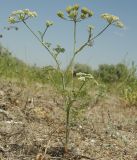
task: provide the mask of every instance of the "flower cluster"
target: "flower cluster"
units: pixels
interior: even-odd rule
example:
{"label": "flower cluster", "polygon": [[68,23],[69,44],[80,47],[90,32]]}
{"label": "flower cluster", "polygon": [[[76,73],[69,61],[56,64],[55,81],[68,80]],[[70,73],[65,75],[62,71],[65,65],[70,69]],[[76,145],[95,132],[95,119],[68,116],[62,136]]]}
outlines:
{"label": "flower cluster", "polygon": [[124,28],[124,24],[120,21],[117,21],[115,24],[116,26],[120,28]]}
{"label": "flower cluster", "polygon": [[77,4],[73,6],[68,6],[66,9],[67,14],[68,12],[68,17],[71,19],[76,19],[78,15],[79,4],[78,6]]}
{"label": "flower cluster", "polygon": [[112,24],[112,23],[118,27],[121,28],[125,27],[124,26],[124,24],[120,21],[119,17],[112,15],[113,14],[103,13],[105,14],[101,14],[101,18],[103,18],[105,20],[110,24]]}
{"label": "flower cluster", "polygon": [[78,76],[78,80],[85,81],[89,79],[94,79],[94,77],[90,74],[88,74],[80,72],[75,75]]}
{"label": "flower cluster", "polygon": [[93,11],[89,10],[89,9],[85,7],[81,9],[81,19],[86,19],[84,18],[90,17],[94,15]]}
{"label": "flower cluster", "polygon": [[86,82],[88,80],[92,80],[94,84],[98,85],[98,83],[93,76],[93,75],[85,73],[80,72],[75,75],[78,76],[78,80]]}
{"label": "flower cluster", "polygon": [[62,11],[58,11],[57,13],[58,17],[62,18],[63,20],[64,18],[64,13]]}
{"label": "flower cluster", "polygon": [[[72,6],[68,6],[66,9],[66,11],[68,15],[69,19],[74,20],[78,20],[87,18],[93,16],[93,12],[87,8],[85,7],[84,6],[81,10],[80,16],[78,16],[79,6],[80,5],[76,4]],[[61,11],[60,10],[57,14],[60,18],[65,19],[67,18],[64,18],[64,13]]]}
{"label": "flower cluster", "polygon": [[28,18],[32,18],[37,16],[37,13],[33,11],[31,11],[28,9],[23,9],[25,10],[21,10],[13,11],[12,13],[8,19],[8,22],[13,24],[19,22],[27,20]]}

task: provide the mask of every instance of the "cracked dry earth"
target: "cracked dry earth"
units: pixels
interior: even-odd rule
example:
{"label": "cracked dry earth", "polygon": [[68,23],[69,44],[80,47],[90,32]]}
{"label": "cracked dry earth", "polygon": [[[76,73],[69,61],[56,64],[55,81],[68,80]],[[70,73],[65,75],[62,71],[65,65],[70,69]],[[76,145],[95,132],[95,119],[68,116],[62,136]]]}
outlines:
{"label": "cracked dry earth", "polygon": [[125,107],[117,97],[113,95],[109,95],[99,102],[93,107],[91,102],[87,107],[83,114],[71,128],[69,148],[70,148],[68,155],[64,155],[62,148],[65,134],[64,125],[65,125],[64,118],[65,114],[64,111],[62,98],[57,95],[50,86],[37,84],[32,85],[20,84],[16,82],[9,82],[1,81],[0,86],[0,160],[45,160],[49,159],[62,160],[73,159],[112,160],[137,160],[137,107]]}

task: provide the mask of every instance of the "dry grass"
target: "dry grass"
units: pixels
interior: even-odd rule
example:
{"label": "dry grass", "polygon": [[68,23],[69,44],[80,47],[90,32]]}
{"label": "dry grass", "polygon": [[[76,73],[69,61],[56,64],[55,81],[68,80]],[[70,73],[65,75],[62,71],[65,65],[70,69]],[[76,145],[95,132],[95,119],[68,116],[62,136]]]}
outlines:
{"label": "dry grass", "polygon": [[[63,156],[62,149],[65,134],[64,127],[64,119],[65,114],[63,108],[62,98],[58,96],[50,86],[37,84],[29,85],[23,85],[11,82],[1,81],[0,86],[0,159],[3,160],[37,160],[58,159],[87,159],[88,157],[95,160],[97,159],[102,160],[137,160],[137,107],[125,107],[116,95],[109,95],[100,101],[93,107],[92,102],[89,105],[81,117],[76,124],[72,126],[69,146],[71,155],[66,155],[62,158],[60,157]],[[79,156],[75,157],[74,153]]]}

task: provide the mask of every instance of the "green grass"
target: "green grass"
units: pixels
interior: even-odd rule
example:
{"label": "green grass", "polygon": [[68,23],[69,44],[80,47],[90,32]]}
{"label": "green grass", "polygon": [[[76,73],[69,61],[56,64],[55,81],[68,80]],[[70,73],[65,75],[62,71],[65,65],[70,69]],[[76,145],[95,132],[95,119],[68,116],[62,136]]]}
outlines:
{"label": "green grass", "polygon": [[45,72],[46,71],[41,68],[34,66],[27,65],[27,64],[17,58],[13,56],[12,55],[9,51],[3,48],[0,51],[0,74],[1,78],[9,79],[13,79],[30,82],[36,82],[45,83],[46,81]]}
{"label": "green grass", "polygon": [[[105,88],[106,88],[107,92],[111,92],[112,94],[116,94],[123,98],[129,106],[132,105],[137,105],[137,68],[135,64],[133,62],[130,67],[124,64],[120,63],[116,65],[111,65],[103,64],[105,65],[100,65],[98,69],[94,70],[89,67],[90,66],[80,64],[76,65],[77,70],[74,71],[86,72],[90,71],[98,82],[100,83],[98,84],[104,84]],[[31,84],[32,83],[39,83],[46,84],[44,83],[53,84],[56,86],[60,86],[61,80],[60,73],[55,69],[51,66],[43,67],[42,68],[35,66],[31,66],[27,64],[15,57],[6,49],[1,46],[0,47],[0,78],[14,80],[18,81],[21,83],[26,82]],[[88,83],[88,84],[86,88],[89,92],[94,87],[92,83]],[[77,79],[77,77],[76,76],[74,82],[76,85],[80,83]],[[69,82],[69,75],[68,77],[68,84]]]}

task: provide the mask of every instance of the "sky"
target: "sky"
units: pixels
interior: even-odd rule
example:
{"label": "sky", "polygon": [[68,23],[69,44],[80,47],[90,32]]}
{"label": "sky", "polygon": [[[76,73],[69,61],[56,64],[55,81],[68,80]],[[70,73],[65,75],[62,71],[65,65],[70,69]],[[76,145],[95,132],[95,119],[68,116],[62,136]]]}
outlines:
{"label": "sky", "polygon": [[54,22],[54,25],[50,28],[46,34],[46,40],[52,43],[53,48],[58,44],[59,44],[67,50],[60,57],[60,61],[63,68],[68,64],[70,59],[72,55],[73,45],[73,23],[65,21],[57,17],[56,14],[59,10],[65,11],[66,7],[69,5],[79,4],[81,8],[82,7],[86,7],[94,11],[94,16],[78,24],[77,29],[77,48],[79,48],[82,43],[86,41],[88,36],[87,27],[90,24],[94,25],[95,27],[93,35],[95,35],[107,24],[104,20],[100,18],[100,14],[105,13],[109,13],[118,16],[122,21],[125,25],[124,29],[121,29],[114,26],[110,26],[102,35],[95,40],[93,46],[84,49],[76,58],[75,63],[81,63],[90,65],[92,68],[96,68],[101,64],[115,64],[123,62],[129,64],[133,61],[137,64],[137,23],[136,19],[137,11],[136,7],[137,5],[137,0],[0,0],[1,3],[0,8],[0,34],[3,34],[3,38],[0,39],[0,43],[10,51],[13,55],[27,63],[32,65],[37,64],[35,65],[39,66],[55,65],[50,55],[39,43],[21,22],[15,25],[20,29],[17,31],[13,30],[7,31],[2,28],[5,26],[9,26],[7,20],[11,12],[16,10],[23,9],[29,9],[37,12],[38,17],[26,21],[37,34],[39,30],[43,32],[46,20],[50,20]]}

